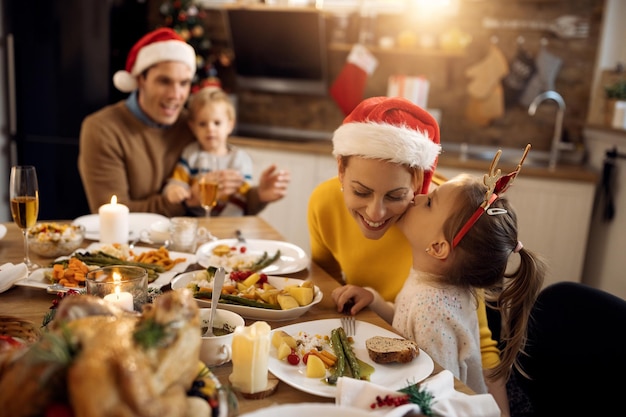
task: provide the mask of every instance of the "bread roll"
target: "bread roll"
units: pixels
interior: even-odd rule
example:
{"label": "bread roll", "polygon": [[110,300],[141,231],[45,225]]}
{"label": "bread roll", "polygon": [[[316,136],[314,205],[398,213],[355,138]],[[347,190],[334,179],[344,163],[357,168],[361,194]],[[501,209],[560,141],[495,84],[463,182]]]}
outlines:
{"label": "bread roll", "polygon": [[384,337],[380,336],[375,336],[366,340],[366,347],[370,358],[375,362],[380,364],[395,363],[407,363],[412,361],[419,353],[419,349],[417,344],[410,340],[399,338]]}

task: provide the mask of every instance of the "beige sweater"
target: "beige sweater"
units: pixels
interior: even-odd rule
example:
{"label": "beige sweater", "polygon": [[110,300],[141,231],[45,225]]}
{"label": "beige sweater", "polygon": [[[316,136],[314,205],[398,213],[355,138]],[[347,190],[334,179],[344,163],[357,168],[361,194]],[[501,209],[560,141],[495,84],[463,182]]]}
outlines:
{"label": "beige sweater", "polygon": [[110,202],[112,195],[116,195],[119,202],[128,206],[131,212],[147,212],[158,213],[169,217],[185,214],[185,207],[181,204],[169,203],[160,192],[170,176],[184,147],[194,140],[193,136],[186,123],[187,117],[185,111],[173,126],[166,128],[147,127],[127,109],[124,100],[104,108],[86,117],[81,128],[78,167],[91,212],[96,213],[101,205]]}

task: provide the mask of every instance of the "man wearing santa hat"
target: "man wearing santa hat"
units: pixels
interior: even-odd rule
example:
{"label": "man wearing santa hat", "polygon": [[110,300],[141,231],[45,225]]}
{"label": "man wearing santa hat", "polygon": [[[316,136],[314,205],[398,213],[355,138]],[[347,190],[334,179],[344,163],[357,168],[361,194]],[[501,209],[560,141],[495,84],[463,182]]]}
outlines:
{"label": "man wearing santa hat", "polygon": [[[109,202],[114,194],[118,201],[128,206],[131,212],[149,212],[158,213],[169,217],[187,215],[187,206],[200,206],[196,190],[192,190],[192,196],[183,203],[170,203],[161,192],[167,178],[171,175],[184,147],[195,139],[187,124],[186,104],[196,69],[196,55],[192,46],[170,28],[160,28],[145,35],[130,49],[124,70],[115,73],[113,79],[114,86],[121,91],[130,94],[128,98],[106,107],[86,117],[81,127],[79,149],[78,166],[91,213],[97,213],[100,206]],[[273,165],[262,173],[258,187],[252,187],[248,194],[249,214],[256,214],[265,207],[266,203],[284,197],[290,177]],[[263,201],[259,195],[260,188],[263,196],[272,195],[273,199]],[[230,178],[225,181],[237,182],[238,178]]]}

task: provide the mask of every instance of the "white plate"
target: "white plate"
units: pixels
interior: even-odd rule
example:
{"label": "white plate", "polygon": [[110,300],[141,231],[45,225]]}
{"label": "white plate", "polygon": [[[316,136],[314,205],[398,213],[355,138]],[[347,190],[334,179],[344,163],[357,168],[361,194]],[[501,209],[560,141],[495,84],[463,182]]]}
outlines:
{"label": "white plate", "polygon": [[[149,230],[151,224],[158,221],[169,221],[169,219],[163,215],[152,213],[143,213],[131,212],[129,215],[129,225],[130,229],[129,234],[129,241],[140,237],[142,229]],[[99,214],[91,214],[76,218],[73,222],[73,224],[80,224],[84,226],[86,231],[85,238],[91,240],[100,241],[99,224]]]}
{"label": "white plate", "polygon": [[353,407],[340,406],[330,403],[300,403],[298,404],[284,404],[267,407],[247,413],[241,414],[240,417],[318,417],[322,416],[327,417],[371,417],[373,414],[369,411]]}
{"label": "white plate", "polygon": [[[148,287],[159,288],[171,282],[176,274],[178,274],[184,271],[188,265],[195,262],[195,255],[186,253],[175,252],[169,251],[170,259],[185,258],[186,260],[177,264],[170,270],[159,274],[159,276],[154,282],[147,284],[150,286]],[[15,283],[15,285],[27,286],[47,289],[51,284],[49,280],[45,277],[44,272],[50,268],[39,268],[31,273],[28,277]],[[93,243],[86,248],[77,251],[86,252],[97,250],[102,245],[98,243]],[[137,254],[153,250],[153,248],[141,247],[135,247],[132,251]],[[60,259],[67,257],[57,258]]]}
{"label": "white plate", "polygon": [[[246,255],[256,255],[260,256],[265,252],[270,256],[274,255],[278,249],[281,253],[280,259],[260,271],[266,274],[278,275],[295,273],[308,268],[310,261],[308,256],[303,249],[291,243],[280,241],[256,239],[248,239],[245,245],[240,244],[236,239],[223,239],[202,244],[196,252],[198,263],[205,267],[209,267],[209,260],[212,255],[212,251],[217,245],[237,246],[235,247],[246,246]],[[229,268],[224,268],[229,272]]]}
{"label": "white plate", "polygon": [[7,227],[2,224],[0,224],[0,240],[5,236],[7,232]]}
{"label": "white plate", "polygon": [[[365,346],[366,339],[375,336],[393,337],[398,338],[402,336],[372,324],[357,320],[356,325],[356,335],[352,337],[354,341],[353,349],[359,359],[373,366],[375,370],[369,378],[372,383],[394,390],[399,390],[410,384],[418,383],[428,377],[434,369],[434,362],[427,353],[420,349],[419,355],[409,363],[379,364],[375,363],[370,359]],[[306,366],[302,364],[295,366],[277,358],[277,349],[272,346],[269,361],[269,371],[282,381],[295,388],[314,395],[331,398],[335,397],[336,387],[322,382],[320,378],[306,378]],[[282,330],[295,337],[300,332],[330,336],[332,330],[341,326],[340,319],[327,319],[299,323],[275,329],[271,333]]]}
{"label": "white plate", "polygon": [[[314,305],[322,301],[323,295],[318,286],[314,286],[314,299],[309,305],[286,310],[276,310],[230,304],[219,303],[219,308],[232,311],[247,319],[271,321],[278,321],[291,320],[301,316],[309,310]],[[171,284],[172,289],[186,288],[189,282],[196,279],[195,272],[188,272],[179,275],[172,279]],[[281,289],[289,285],[300,285],[303,280],[297,279],[273,276],[268,276],[268,282],[277,288]],[[197,299],[197,303],[199,307],[210,307],[212,301]]]}

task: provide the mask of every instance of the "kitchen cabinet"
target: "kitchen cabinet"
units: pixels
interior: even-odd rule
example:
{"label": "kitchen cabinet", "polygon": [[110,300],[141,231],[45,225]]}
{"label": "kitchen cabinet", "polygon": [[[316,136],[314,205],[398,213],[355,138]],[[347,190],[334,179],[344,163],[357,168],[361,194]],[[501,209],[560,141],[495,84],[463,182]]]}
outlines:
{"label": "kitchen cabinet", "polygon": [[283,235],[288,241],[299,246],[310,254],[310,249],[308,229],[306,217],[308,201],[310,194],[317,184],[337,174],[336,162],[330,154],[326,155],[314,153],[309,153],[252,147],[242,147],[252,157],[254,168],[254,179],[258,181],[262,171],[272,164],[276,164],[280,168],[290,171],[291,181],[287,196],[281,200],[270,204],[260,213],[260,217],[267,221]]}
{"label": "kitchen cabinet", "polygon": [[[559,281],[581,282],[596,184],[590,181],[580,181],[557,178],[524,177],[523,171],[506,195],[513,204],[518,214],[519,236],[525,247],[543,256],[547,261],[549,269],[544,286]],[[281,233],[289,241],[301,247],[309,254],[310,250],[306,217],[309,195],[318,183],[337,174],[336,161],[329,152],[283,150],[273,147],[264,147],[261,140],[259,146],[242,146],[252,157],[254,164],[254,176],[258,179],[262,170],[273,163],[291,172],[291,183],[287,197],[269,205],[260,215]],[[463,172],[482,177],[483,171],[440,165],[437,171],[449,178]],[[513,263],[517,257],[511,257]]]}

